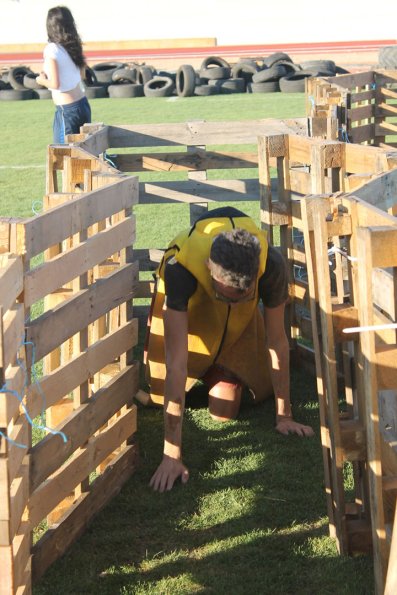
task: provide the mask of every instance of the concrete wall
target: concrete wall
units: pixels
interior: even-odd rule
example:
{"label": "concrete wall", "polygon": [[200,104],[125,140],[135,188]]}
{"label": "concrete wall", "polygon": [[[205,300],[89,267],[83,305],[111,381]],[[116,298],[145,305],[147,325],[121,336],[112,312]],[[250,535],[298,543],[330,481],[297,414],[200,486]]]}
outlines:
{"label": "concrete wall", "polygon": [[[196,37],[215,37],[219,45],[289,43],[302,42],[373,40],[397,39],[397,2],[391,0],[377,4],[373,10],[361,0],[332,0],[326,3],[319,0],[281,0],[274,2],[263,0],[151,0],[138,2],[130,0],[61,0],[59,4],[65,4],[72,10],[83,41],[166,39]],[[47,10],[57,4],[52,0],[0,0],[1,44],[36,43],[46,43],[45,21]]]}

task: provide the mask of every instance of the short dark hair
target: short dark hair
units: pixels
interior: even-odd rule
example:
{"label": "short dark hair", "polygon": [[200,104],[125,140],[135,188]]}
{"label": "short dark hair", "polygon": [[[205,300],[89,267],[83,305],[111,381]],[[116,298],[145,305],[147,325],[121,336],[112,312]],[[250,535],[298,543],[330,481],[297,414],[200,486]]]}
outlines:
{"label": "short dark hair", "polygon": [[245,292],[250,287],[257,276],[259,267],[259,259],[261,248],[258,238],[244,229],[237,228],[230,231],[219,233],[214,239],[211,247],[209,264],[213,275],[218,280],[225,284]]}

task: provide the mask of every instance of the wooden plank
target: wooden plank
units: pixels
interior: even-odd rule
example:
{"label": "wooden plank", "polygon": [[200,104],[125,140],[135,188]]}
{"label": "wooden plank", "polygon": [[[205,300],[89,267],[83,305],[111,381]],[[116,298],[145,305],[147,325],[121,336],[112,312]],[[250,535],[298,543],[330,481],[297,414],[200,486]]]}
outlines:
{"label": "wooden plank", "polygon": [[188,152],[134,154],[115,154],[114,161],[119,170],[125,172],[156,171],[168,172],[179,171],[201,171],[211,169],[227,169],[250,168],[256,168],[258,161],[257,153],[249,152],[238,152],[197,150]]}
{"label": "wooden plank", "polygon": [[374,205],[383,210],[386,211],[397,203],[397,170],[395,169],[385,173],[379,174],[366,184],[358,189],[354,189],[354,195],[370,205]]}
{"label": "wooden plank", "polygon": [[[106,277],[99,279],[86,289],[82,290],[70,298],[47,312],[27,325],[27,340],[36,346],[36,360],[38,361],[75,334],[105,314],[110,310],[131,299],[135,296],[138,272],[137,263],[132,263],[121,267]],[[31,358],[31,349],[27,345],[27,355]]]}
{"label": "wooden plank", "polygon": [[373,99],[375,99],[376,94],[375,90],[365,90],[367,91],[352,92],[350,95],[350,99],[351,105],[364,101],[373,101]]}
{"label": "wooden plank", "polygon": [[351,88],[358,87],[363,87],[374,83],[375,75],[373,71],[366,71],[368,72],[363,72],[351,74],[340,75],[333,77],[327,77],[327,81],[331,84],[337,88],[350,90]]}
{"label": "wooden plank", "polygon": [[0,593],[6,595],[13,595],[15,591],[14,588],[15,585],[14,580],[14,569],[13,550],[12,546],[0,546],[0,566],[1,570],[0,577]]}
{"label": "wooden plank", "polygon": [[23,266],[22,259],[8,254],[0,254],[0,299],[3,312],[5,312],[11,308],[23,290]]}
{"label": "wooden plank", "polygon": [[21,465],[19,474],[13,481],[10,487],[10,535],[12,539],[15,537],[20,526],[29,497],[29,463],[25,463]]}
{"label": "wooden plank", "polygon": [[389,122],[383,121],[381,124],[375,125],[375,136],[380,136],[393,135],[397,134],[397,124]]}
{"label": "wooden plank", "polygon": [[135,240],[135,230],[136,226],[135,217],[129,217],[114,225],[90,237],[85,241],[55,256],[55,257],[25,274],[25,291],[24,296],[25,306],[29,307],[41,298],[64,285],[87,271],[127,245],[132,245]]}
{"label": "wooden plank", "polygon": [[[27,397],[30,413],[33,418],[38,415],[44,410],[58,402],[62,397],[68,394],[85,381],[106,366],[109,362],[113,361],[137,343],[138,335],[138,319],[133,319],[101,338],[92,345],[88,346],[83,352],[40,379],[40,385],[30,384],[27,390]],[[45,399],[43,403],[43,394]]]}
{"label": "wooden plank", "polygon": [[394,345],[385,345],[378,348],[376,355],[376,370],[378,386],[379,390],[396,389],[397,387],[397,369],[396,365],[397,357],[397,347]]}
{"label": "wooden plank", "polygon": [[92,517],[100,511],[110,500],[116,496],[126,481],[135,471],[138,456],[136,446],[130,445],[112,461],[104,473],[91,484],[89,493],[83,493],[82,495],[60,521],[57,525],[48,530],[39,542],[32,548],[32,573],[34,582],[38,581],[48,567],[58,558],[63,555],[69,546],[84,532]]}
{"label": "wooden plank", "polygon": [[263,119],[258,120],[227,122],[215,122],[197,121],[180,123],[121,126],[109,126],[109,146],[117,148],[131,147],[170,146],[179,145],[188,146],[195,145],[256,144],[258,136],[280,134],[305,134],[307,130],[307,118],[299,118],[292,120]]}
{"label": "wooden plank", "polygon": [[20,404],[17,398],[12,394],[15,392],[20,395],[23,395],[24,387],[26,379],[25,374],[20,365],[9,366],[5,372],[5,380],[7,384],[7,391],[3,393],[0,399],[0,428],[6,428],[10,422],[19,412]]}
{"label": "wooden plank", "polygon": [[385,150],[374,147],[370,147],[348,143],[346,144],[345,161],[345,168],[347,172],[355,174],[366,173],[374,174],[389,170],[387,156],[387,154]]}
{"label": "wooden plank", "polygon": [[358,126],[349,130],[348,134],[350,143],[359,144],[368,141],[372,141],[375,136],[375,124],[365,124],[367,125]]}
{"label": "wooden plank", "polygon": [[96,222],[105,219],[118,212],[131,207],[138,199],[138,181],[136,177],[123,177],[120,181],[92,192],[83,194],[80,198],[70,201],[33,218],[26,220],[24,224],[19,226],[20,236],[20,251],[27,254],[27,258],[31,258],[39,253],[90,226]]}
{"label": "wooden plank", "polygon": [[14,567],[14,579],[15,589],[20,586],[22,586],[26,580],[25,570],[30,560],[31,537],[28,524],[29,523],[23,522],[20,527],[18,533],[15,537],[13,543]]}
{"label": "wooden plank", "polygon": [[384,226],[371,229],[371,239],[372,259],[373,267],[380,267],[384,268],[397,266],[397,228],[392,228]]}
{"label": "wooden plank", "polygon": [[347,114],[350,122],[362,121],[360,120],[370,119],[375,116],[375,110],[376,106],[372,104],[366,105],[352,108],[347,110]]}
{"label": "wooden plank", "polygon": [[397,114],[397,106],[395,105],[382,102],[377,105],[375,115],[378,117],[395,117]]}
{"label": "wooden plank", "polygon": [[57,430],[64,432],[67,438],[67,443],[63,442],[60,436],[48,435],[33,447],[31,457],[31,490],[37,489],[39,485],[43,481],[61,465],[62,465],[75,450],[85,444],[96,431],[102,426],[120,409],[125,405],[132,405],[133,397],[138,388],[138,365],[133,365],[127,367],[100,389],[86,402],[73,412],[63,423],[58,426]]}
{"label": "wooden plank", "polygon": [[381,88],[380,91],[380,95],[386,98],[397,99],[397,91],[387,88]]}
{"label": "wooden plank", "polygon": [[[381,436],[379,425],[378,390],[375,365],[376,361],[374,333],[360,333],[360,343],[364,358],[363,381],[365,396],[368,465],[368,482],[369,486],[374,560],[375,586],[378,593],[383,593],[387,558],[387,549],[385,527],[382,482]],[[360,303],[359,312],[361,324],[365,326],[373,324],[372,291],[372,267],[377,266],[374,251],[373,235],[369,228],[359,228],[357,232],[358,236],[358,251],[360,258],[358,265],[358,275],[360,295]]]}
{"label": "wooden plank", "polygon": [[45,517],[81,482],[109,455],[125,441],[137,431],[137,410],[134,404],[131,409],[122,412],[120,416],[98,434],[91,437],[85,447],[75,452],[72,458],[67,461],[63,466],[54,472],[50,479],[41,483],[31,495],[29,503],[29,520],[32,530]]}
{"label": "wooden plank", "polygon": [[141,204],[157,202],[183,202],[187,203],[223,201],[227,201],[256,200],[259,195],[259,185],[257,179],[236,179],[232,180],[217,180],[195,181],[191,180],[187,181],[162,182],[152,183],[143,182],[139,184],[139,201]]}
{"label": "wooden plank", "polygon": [[390,551],[386,580],[384,595],[395,595],[397,592],[397,504],[395,509]]}
{"label": "wooden plank", "polygon": [[103,126],[102,128],[97,130],[94,132],[86,133],[83,141],[79,143],[79,147],[84,150],[91,154],[98,156],[103,153],[109,148],[108,131],[108,126]]}
{"label": "wooden plank", "polygon": [[11,484],[20,472],[24,457],[27,455],[29,443],[29,425],[24,414],[22,414],[17,419],[12,429],[8,434],[12,441],[16,442],[22,446],[10,443],[8,445],[8,475],[10,483]]}
{"label": "wooden plank", "polygon": [[5,369],[10,365],[15,364],[17,357],[25,339],[25,312],[23,304],[14,304],[16,305],[3,316],[3,337],[2,350],[3,364]]}

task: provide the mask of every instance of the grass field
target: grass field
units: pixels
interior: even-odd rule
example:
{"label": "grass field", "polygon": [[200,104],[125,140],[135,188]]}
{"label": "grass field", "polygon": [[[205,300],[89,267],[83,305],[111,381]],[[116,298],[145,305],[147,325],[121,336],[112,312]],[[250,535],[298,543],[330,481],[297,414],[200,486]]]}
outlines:
{"label": "grass field", "polygon": [[[188,404],[184,425],[184,461],[190,469],[190,480],[186,486],[177,485],[172,492],[160,495],[149,490],[148,481],[162,457],[162,410],[139,408],[138,435],[141,462],[138,470],[121,492],[93,522],[85,534],[60,561],[54,564],[34,590],[34,595],[74,594],[133,594],[174,595],[196,593],[243,595],[249,594],[360,595],[373,593],[372,564],[370,557],[339,557],[333,540],[328,535],[315,381],[303,371],[294,369],[292,373],[292,400],[296,419],[314,426],[315,438],[282,437],[274,432],[274,404],[270,402],[254,407],[244,398],[239,420],[217,425],[208,415],[205,396],[198,388]],[[44,190],[46,145],[50,142],[53,107],[50,101],[0,102],[0,216],[32,217],[38,211]],[[111,124],[174,122],[190,120],[237,120],[273,117],[280,118],[304,116],[304,96],[279,94],[274,95],[244,95],[178,99],[92,100],[93,120]],[[161,208],[141,205],[136,208],[139,246],[165,244],[178,227],[189,222],[186,205],[166,205]]]}

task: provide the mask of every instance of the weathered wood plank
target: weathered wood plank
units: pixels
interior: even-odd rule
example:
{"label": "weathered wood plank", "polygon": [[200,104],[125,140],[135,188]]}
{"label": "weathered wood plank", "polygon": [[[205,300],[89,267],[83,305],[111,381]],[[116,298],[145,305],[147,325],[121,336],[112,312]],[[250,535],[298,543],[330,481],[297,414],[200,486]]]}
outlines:
{"label": "weathered wood plank", "polygon": [[102,426],[118,411],[125,405],[131,406],[134,395],[138,388],[138,365],[133,365],[127,367],[94,394],[87,402],[83,404],[70,415],[56,429],[64,432],[67,438],[66,444],[59,435],[48,435],[33,447],[31,455],[31,490],[37,489],[41,482],[62,465],[73,452],[87,442],[94,433]]}
{"label": "weathered wood plank", "polygon": [[[99,279],[87,288],[82,290],[33,321],[27,325],[27,333],[28,341],[33,343],[36,347],[36,357],[37,361],[49,353],[75,334],[105,314],[110,310],[133,298],[135,294],[138,277],[138,268],[136,262],[121,267],[106,277]],[[28,344],[27,349],[27,356],[31,358],[31,350]]]}
{"label": "weathered wood plank", "polygon": [[3,364],[5,369],[10,365],[15,364],[19,351],[23,344],[25,337],[25,329],[24,325],[25,319],[25,312],[23,304],[16,304],[3,315],[3,335],[2,350]]}
{"label": "weathered wood plank", "polygon": [[18,257],[13,257],[8,254],[0,254],[0,304],[5,312],[10,309],[23,290],[23,266],[22,259]]}
{"label": "weathered wood plank", "polygon": [[68,547],[84,532],[92,517],[104,507],[120,490],[129,477],[134,473],[137,463],[137,447],[132,445],[125,448],[107,468],[103,474],[94,481],[90,488],[90,492],[82,495],[60,521],[57,525],[49,529],[43,537],[33,548],[32,569],[33,581],[38,581],[48,567],[65,552]]}
{"label": "weathered wood plank", "polygon": [[397,266],[397,228],[383,227],[379,227],[372,230],[371,237],[372,261],[374,268],[379,267],[383,268]]}
{"label": "weathered wood plank", "polygon": [[143,182],[139,184],[139,201],[141,204],[157,202],[182,202],[189,203],[193,202],[236,201],[255,199],[259,198],[259,185],[257,179],[238,180],[209,180],[200,182],[191,180],[187,181],[180,181],[151,183]]}
{"label": "weathered wood plank", "polygon": [[[101,338],[92,345],[88,346],[83,352],[40,379],[40,390],[36,384],[29,385],[27,392],[30,413],[32,417],[39,415],[42,411],[58,402],[64,396],[105,367],[108,363],[113,361],[136,344],[138,337],[138,319],[133,319]],[[45,403],[41,395],[45,395]]]}
{"label": "weathered wood plank", "polygon": [[397,359],[397,347],[394,345],[387,345],[378,348],[376,355],[376,369],[378,386],[380,390],[397,389],[397,369],[396,365]]}
{"label": "weathered wood plank", "polygon": [[39,216],[27,220],[19,226],[20,232],[20,250],[22,254],[26,252],[27,258],[31,258],[49,247],[59,243],[65,239],[114,214],[130,207],[138,201],[138,181],[136,177],[122,177],[118,182],[95,191],[86,193],[75,199],[48,211]]}
{"label": "weathered wood plank", "polygon": [[179,171],[200,171],[212,169],[226,169],[253,168],[257,167],[258,160],[257,153],[245,152],[210,151],[200,150],[188,152],[134,154],[117,154],[112,156],[115,164],[120,171],[127,172],[156,171],[168,172]]}
{"label": "weathered wood plank", "polygon": [[366,72],[349,74],[332,77],[327,77],[328,82],[333,85],[337,88],[346,89],[350,89],[354,87],[362,87],[373,84],[375,75],[373,71]]}
{"label": "weathered wood plank", "polygon": [[29,521],[32,529],[58,505],[81,482],[109,455],[134,433],[137,428],[137,410],[134,404],[131,409],[126,410],[115,420],[98,434],[90,438],[86,446],[74,453],[73,457],[66,462],[63,466],[54,472],[50,479],[41,483],[31,495],[29,503]]}
{"label": "weathered wood plank", "polygon": [[352,108],[347,110],[347,114],[350,122],[354,122],[367,119],[370,119],[375,116],[375,105],[371,104],[372,105],[366,105]]}
{"label": "weathered wood plank", "polygon": [[349,135],[350,143],[358,144],[362,143],[366,141],[372,141],[375,135],[375,124],[368,124],[366,125],[360,126],[350,129],[348,133]]}
{"label": "weathered wood plank", "polygon": [[127,245],[132,245],[135,240],[135,217],[130,217],[90,237],[86,241],[55,256],[55,257],[25,274],[25,305],[29,307],[41,298],[63,286],[63,285],[81,275]]}
{"label": "weathered wood plank", "polygon": [[26,379],[25,374],[19,364],[14,366],[9,366],[5,373],[5,380],[7,384],[7,388],[9,392],[2,393],[0,400],[0,427],[6,428],[10,422],[19,412],[20,404],[18,400],[13,393],[16,393],[22,396]]}
{"label": "weathered wood plank", "polygon": [[252,144],[257,142],[258,135],[287,134],[307,134],[307,118],[298,118],[294,120],[263,119],[259,120],[228,122],[211,122],[201,121],[180,123],[121,126],[109,126],[109,146],[115,148],[182,145],[186,146],[199,145]]}

